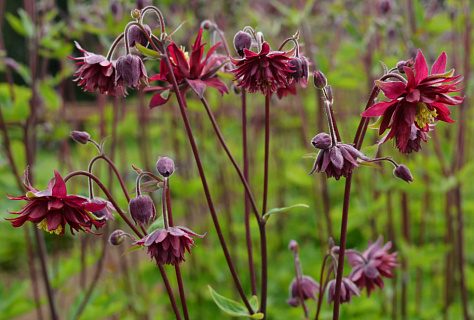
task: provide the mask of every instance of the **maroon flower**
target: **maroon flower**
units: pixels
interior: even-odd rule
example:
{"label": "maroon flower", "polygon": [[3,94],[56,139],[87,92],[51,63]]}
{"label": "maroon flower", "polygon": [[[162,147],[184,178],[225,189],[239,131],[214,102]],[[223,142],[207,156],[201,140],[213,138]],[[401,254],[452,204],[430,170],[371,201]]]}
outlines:
{"label": "maroon flower", "polygon": [[289,63],[293,54],[294,50],[288,52],[270,51],[270,47],[266,41],[262,46],[261,50],[258,54],[244,48],[245,59],[230,59],[236,65],[236,69],[232,70],[235,75],[236,81],[239,81],[238,86],[242,86],[251,93],[259,91],[266,95],[276,91],[280,87],[287,87],[289,83],[288,80],[288,75],[293,72]]}
{"label": "maroon flower", "polygon": [[85,197],[74,195],[67,195],[67,190],[64,180],[58,172],[54,169],[55,177],[48,183],[47,190],[39,191],[31,186],[27,176],[27,170],[25,170],[23,177],[25,187],[28,191],[25,196],[16,197],[8,196],[9,200],[26,200],[30,202],[19,212],[10,212],[8,213],[20,215],[18,217],[9,219],[14,227],[21,227],[27,220],[38,224],[38,228],[43,229],[51,233],[60,234],[64,234],[66,224],[69,224],[71,232],[74,236],[74,231],[83,231],[89,233],[93,233],[90,226],[100,227],[105,224],[105,220],[103,221],[96,220],[90,215],[89,211],[98,211],[103,209],[107,206],[106,202],[97,203],[91,202]]}
{"label": "maroon flower", "polygon": [[459,91],[455,86],[463,80],[459,76],[453,76],[454,69],[445,73],[447,55],[443,52],[433,65],[430,76],[428,72],[428,68],[421,50],[418,50],[414,71],[408,67],[403,67],[407,77],[407,83],[401,82],[388,82],[376,81],[377,86],[381,89],[390,101],[377,103],[365,111],[362,116],[366,117],[383,116],[379,131],[380,135],[388,129],[391,129],[383,141],[396,137],[396,146],[403,154],[415,150],[408,147],[409,141],[412,134],[412,124],[423,132],[429,132],[430,124],[437,120],[451,123],[455,121],[449,117],[450,111],[446,105],[457,105],[464,101],[463,97],[450,96],[449,93]]}
{"label": "maroon flower", "polygon": [[[128,54],[117,59],[116,64],[116,74],[115,81],[116,85],[123,86],[125,85],[131,88],[139,89],[140,82],[146,83],[147,75],[145,67],[142,61],[139,57],[135,55]],[[122,92],[126,92],[124,88]]]}
{"label": "maroon flower", "polygon": [[300,290],[301,288],[301,294],[304,300],[312,299],[316,301],[316,292],[318,292],[320,287],[318,283],[310,276],[302,276],[299,280],[300,288],[298,286],[298,281],[295,277],[290,285],[290,298],[286,301],[290,306],[295,307],[299,306],[300,302]]}
{"label": "maroon flower", "polygon": [[[340,297],[340,303],[350,303],[352,295],[360,296],[360,292],[356,285],[355,286],[354,282],[349,279],[343,276],[341,284]],[[328,303],[331,304],[331,303],[334,299],[336,288],[336,280],[334,279],[328,283],[327,291],[328,297]]]}
{"label": "maroon flower", "polygon": [[362,254],[355,250],[346,250],[346,256],[349,261],[349,265],[354,266],[349,276],[349,277],[361,290],[366,286],[368,296],[370,296],[370,292],[376,289],[376,285],[383,289],[384,284],[382,278],[383,277],[393,278],[393,275],[391,270],[399,266],[397,263],[397,252],[388,254],[387,252],[392,246],[391,242],[386,243],[382,248],[383,238],[381,235],[375,243],[369,242],[369,248],[362,253]]}
{"label": "maroon flower", "polygon": [[85,51],[76,41],[75,43],[76,47],[84,54],[84,57],[68,57],[74,60],[80,61],[74,64],[80,66],[78,70],[73,74],[77,77],[73,80],[78,82],[78,86],[83,86],[83,90],[92,92],[98,89],[101,94],[108,94],[115,97],[118,90],[123,95],[125,95],[124,89],[120,87],[118,89],[115,84],[116,73],[115,62],[107,60],[104,56]]}
{"label": "maroon flower", "polygon": [[204,236],[199,235],[184,227],[170,227],[167,229],[158,229],[147,235],[142,239],[135,241],[135,245],[148,247],[148,254],[150,254],[151,258],[156,260],[156,264],[159,265],[165,264],[178,265],[183,261],[185,261],[184,257],[185,249],[191,254],[190,250],[191,246],[195,246],[193,237],[203,238]]}
{"label": "maroon flower", "polygon": [[[168,47],[172,68],[182,95],[191,87],[201,98],[207,86],[216,88],[221,94],[228,93],[227,86],[217,77],[217,73],[225,63],[226,57],[221,55],[213,54],[220,44],[219,43],[211,47],[203,61],[204,47],[206,43],[202,44],[202,27],[193,45],[189,60],[186,55],[173,41]],[[165,86],[154,86],[145,88],[144,91],[159,91],[151,99],[149,106],[151,108],[165,104],[170,99],[169,91],[172,90],[172,80],[164,61],[162,60],[160,64],[160,73],[150,78],[150,81],[161,81],[165,82]]]}
{"label": "maroon flower", "polygon": [[308,174],[312,174],[315,172],[325,172],[328,178],[334,177],[337,181],[342,176],[346,177],[353,171],[354,167],[358,167],[357,158],[367,161],[371,159],[364,155],[358,150],[351,145],[348,144],[338,143],[334,146],[331,146],[331,139],[329,135],[325,133],[321,133],[313,137],[312,144],[320,150],[314,163],[312,171]]}

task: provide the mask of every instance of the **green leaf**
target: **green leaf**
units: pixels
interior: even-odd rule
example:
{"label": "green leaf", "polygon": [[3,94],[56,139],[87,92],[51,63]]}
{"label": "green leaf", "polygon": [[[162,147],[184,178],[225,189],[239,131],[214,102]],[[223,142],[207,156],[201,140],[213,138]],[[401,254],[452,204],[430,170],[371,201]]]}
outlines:
{"label": "green leaf", "polygon": [[376,157],[377,152],[379,148],[379,144],[375,144],[370,146],[364,147],[364,148],[360,150],[363,154],[372,159]]}
{"label": "green leaf", "polygon": [[249,303],[251,306],[253,310],[258,310],[259,308],[259,301],[257,296],[255,295],[253,296],[249,299]]}
{"label": "green leaf", "polygon": [[137,250],[142,249],[143,249],[143,247],[138,245],[135,245],[133,246],[129,249],[122,253],[122,255],[124,255]]}
{"label": "green leaf", "polygon": [[294,208],[300,207],[309,208],[309,206],[305,204],[296,204],[288,207],[276,208],[275,208],[268,211],[264,214],[263,218],[267,221],[271,215],[276,214],[274,213],[279,213],[288,211]]}
{"label": "green leaf", "polygon": [[309,154],[305,154],[302,158],[304,159],[308,158],[309,159],[316,159],[318,154],[319,153],[307,153]]}
{"label": "green leaf", "polygon": [[[219,294],[215,291],[208,285],[209,290],[214,301],[221,310],[232,316],[243,317],[247,317],[251,319],[261,319],[265,316],[261,313],[250,315],[246,307],[240,303],[236,301],[227,298]],[[253,304],[258,303],[258,299],[252,297],[251,299]]]}
{"label": "green leaf", "polygon": [[161,217],[157,219],[148,227],[147,232],[148,234],[158,229],[163,229],[164,227],[164,223],[163,216],[161,216]]}
{"label": "green leaf", "polygon": [[377,120],[377,121],[372,124],[368,126],[371,129],[379,129],[383,119],[383,116],[380,116]]}
{"label": "green leaf", "polygon": [[8,22],[14,31],[20,35],[27,37],[26,31],[23,26],[21,20],[16,16],[8,12],[5,15],[6,18]]}
{"label": "green leaf", "polygon": [[26,12],[25,10],[20,8],[18,11],[18,13],[20,17],[22,25],[25,31],[25,35],[29,38],[33,38],[34,34],[34,25],[30,17]]}
{"label": "green leaf", "polygon": [[138,43],[136,43],[136,47],[140,53],[144,54],[146,56],[156,58],[160,57],[161,54],[158,52],[147,48],[143,46]]}

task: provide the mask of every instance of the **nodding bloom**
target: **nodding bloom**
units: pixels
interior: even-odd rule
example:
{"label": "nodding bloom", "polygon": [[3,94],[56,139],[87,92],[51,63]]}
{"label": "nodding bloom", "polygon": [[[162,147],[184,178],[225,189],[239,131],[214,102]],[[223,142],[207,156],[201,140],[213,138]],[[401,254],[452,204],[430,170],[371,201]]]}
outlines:
{"label": "nodding bloom", "polygon": [[[293,307],[299,307],[301,297],[305,300],[311,299],[316,300],[316,292],[319,292],[320,286],[312,277],[304,275],[305,276],[300,277],[299,280],[300,287],[298,287],[298,279],[295,278],[290,285],[290,299],[286,300],[287,304]],[[300,289],[301,291],[301,296],[300,295]]]}
{"label": "nodding bloom", "polygon": [[450,111],[447,106],[459,105],[465,99],[462,97],[450,96],[449,93],[461,91],[455,87],[463,80],[460,75],[454,76],[454,69],[445,73],[447,56],[443,51],[434,64],[429,75],[426,61],[421,50],[418,50],[414,70],[404,65],[403,69],[407,77],[407,82],[396,81],[392,82],[376,81],[376,85],[381,89],[389,100],[375,104],[364,112],[361,116],[368,117],[383,116],[380,123],[379,136],[389,129],[388,134],[382,139],[381,144],[389,139],[395,138],[397,148],[403,153],[408,153],[415,149],[408,146],[412,136],[412,126],[414,125],[421,131],[425,133],[430,130],[430,124],[437,120],[451,123],[455,121],[450,118]]}
{"label": "nodding bloom", "polygon": [[235,64],[236,68],[230,72],[235,73],[235,81],[239,82],[238,86],[243,87],[251,93],[259,91],[266,95],[276,92],[279,87],[287,87],[289,83],[288,79],[288,75],[293,72],[290,62],[292,56],[295,49],[288,52],[270,51],[270,47],[267,42],[263,42],[262,47],[259,53],[255,53],[247,49],[243,49],[245,58],[241,59],[230,59]]}
{"label": "nodding bloom", "polygon": [[148,247],[148,252],[153,260],[154,258],[157,265],[169,264],[174,265],[178,265],[183,261],[185,261],[184,255],[185,253],[185,249],[190,253],[191,246],[195,246],[193,237],[203,238],[205,235],[199,235],[188,229],[183,227],[170,227],[167,229],[158,229],[147,235],[142,239],[135,241],[134,245]]}
{"label": "nodding bloom", "polygon": [[[145,67],[142,60],[138,56],[130,54],[128,54],[117,59],[116,64],[116,73],[115,82],[116,86],[129,86],[127,87],[138,89],[141,82],[146,83],[147,75]],[[124,88],[121,90],[126,94],[126,89]]]}
{"label": "nodding bloom", "polygon": [[393,276],[392,270],[400,265],[397,262],[397,252],[388,254],[388,251],[392,246],[391,242],[386,243],[382,248],[383,238],[381,235],[375,243],[369,242],[369,247],[362,254],[354,250],[347,250],[346,255],[350,265],[354,267],[350,273],[349,277],[360,289],[367,288],[367,295],[370,296],[371,291],[376,289],[376,285],[383,289],[384,284],[382,278],[383,277],[392,278]]}
{"label": "nodding bloom", "polygon": [[[221,55],[213,54],[220,44],[218,43],[211,47],[203,60],[204,47],[207,43],[202,44],[202,27],[192,47],[190,56],[188,57],[187,53],[173,42],[167,46],[169,54],[172,68],[182,95],[191,87],[201,98],[206,87],[209,86],[218,90],[221,94],[228,93],[228,88],[217,76],[217,72],[221,69],[226,62],[227,57]],[[151,81],[161,81],[165,82],[165,86],[150,86],[143,91],[159,91],[151,99],[149,106],[151,108],[165,104],[170,98],[169,91],[173,89],[171,76],[163,59],[160,64],[160,73],[148,79]]]}
{"label": "nodding bloom", "polygon": [[102,210],[107,206],[107,201],[102,201],[99,203],[91,202],[85,197],[74,195],[68,195],[65,182],[58,171],[54,170],[55,177],[48,183],[47,190],[39,191],[30,185],[27,175],[27,170],[25,170],[23,177],[25,187],[28,191],[25,196],[16,197],[8,196],[9,200],[25,200],[29,202],[23,209],[18,212],[10,212],[8,213],[19,215],[18,217],[9,219],[14,227],[21,227],[27,220],[37,224],[38,228],[43,229],[48,232],[62,235],[65,231],[66,224],[69,224],[71,232],[74,236],[74,231],[83,231],[87,233],[93,233],[90,227],[94,226],[97,228],[105,225],[105,220],[95,220],[90,213]]}
{"label": "nodding bloom", "polygon": [[[340,297],[340,303],[350,303],[352,295],[360,296],[360,292],[356,285],[355,286],[354,282],[349,279],[343,276],[341,284]],[[327,289],[328,299],[328,303],[331,304],[334,299],[336,291],[336,280],[334,279],[328,283]]]}
{"label": "nodding bloom", "polygon": [[68,57],[74,60],[80,61],[74,64],[80,66],[78,70],[73,74],[77,77],[73,80],[78,82],[78,86],[83,86],[83,90],[92,92],[98,89],[101,94],[107,94],[115,97],[118,91],[123,95],[125,95],[124,89],[116,86],[116,70],[115,61],[110,61],[104,56],[85,51],[76,41],[75,43],[76,47],[85,55],[82,57]]}
{"label": "nodding bloom", "polygon": [[[407,154],[412,152],[413,151],[417,152],[417,151],[421,149],[422,147],[421,143],[422,141],[427,142],[427,138],[431,138],[430,137],[427,132],[421,130],[414,124],[412,124],[411,129],[410,135],[408,139],[407,143],[404,149],[403,150],[399,149],[401,153]],[[399,139],[396,135],[395,137],[395,141],[398,148],[399,143]],[[429,124],[430,127],[428,132],[433,130],[435,130],[431,128],[435,126],[435,124]],[[383,137],[379,143],[380,144],[386,141],[386,137],[387,136]]]}
{"label": "nodding bloom", "polygon": [[314,163],[313,168],[309,174],[313,174],[315,172],[325,172],[328,178],[334,177],[337,181],[342,176],[347,177],[352,172],[354,168],[359,166],[357,159],[359,158],[365,161],[371,160],[350,144],[337,143],[336,145],[332,145],[330,136],[325,133],[320,133],[313,138],[312,143],[314,146],[320,150]]}

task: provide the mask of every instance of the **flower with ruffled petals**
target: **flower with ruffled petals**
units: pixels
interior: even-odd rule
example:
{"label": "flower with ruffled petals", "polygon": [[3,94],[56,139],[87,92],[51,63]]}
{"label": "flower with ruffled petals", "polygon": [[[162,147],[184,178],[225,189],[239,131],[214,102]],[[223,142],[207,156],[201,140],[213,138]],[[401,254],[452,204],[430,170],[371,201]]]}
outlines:
{"label": "flower with ruffled petals", "polygon": [[91,216],[90,212],[99,211],[103,209],[107,206],[107,202],[94,203],[84,197],[75,195],[68,195],[65,182],[58,172],[54,170],[55,177],[48,183],[47,190],[39,191],[30,185],[27,175],[27,170],[25,170],[23,177],[25,187],[28,191],[25,196],[16,197],[8,196],[9,200],[25,200],[29,202],[23,209],[18,212],[10,212],[8,213],[19,215],[18,217],[9,219],[14,227],[21,227],[27,220],[37,224],[38,228],[43,229],[51,233],[60,234],[64,234],[66,224],[69,224],[71,232],[74,236],[74,231],[83,231],[89,233],[95,233],[91,231],[92,225],[98,228],[105,224],[105,220],[103,221],[96,220]]}
{"label": "flower with ruffled petals", "polygon": [[78,82],[78,86],[83,86],[83,90],[92,92],[98,89],[101,94],[108,94],[115,97],[117,92],[119,92],[123,95],[125,95],[124,88],[116,86],[115,77],[116,79],[116,71],[115,62],[107,60],[104,56],[85,51],[76,41],[75,43],[76,47],[85,55],[82,57],[68,57],[74,60],[80,61],[74,64],[80,66],[78,70],[73,74],[77,77],[73,80]]}
{"label": "flower with ruffled petals", "polygon": [[186,250],[190,253],[191,246],[195,246],[193,237],[203,238],[205,235],[199,235],[184,227],[170,227],[167,229],[158,229],[147,235],[142,239],[135,241],[134,245],[148,247],[147,253],[150,254],[151,258],[155,260],[157,265],[169,264],[174,265],[178,265],[183,261],[185,261],[184,255]]}
{"label": "flower with ruffled petals", "polygon": [[[304,275],[299,280],[295,278],[290,285],[290,298],[286,301],[289,306],[295,307],[299,306],[301,297],[302,296],[303,300],[311,299],[316,300],[316,294],[319,290],[320,286],[312,277]],[[298,288],[298,281],[300,286]],[[300,289],[301,291],[301,296],[300,295]]]}
{"label": "flower with ruffled petals", "polygon": [[426,61],[421,50],[418,50],[414,70],[406,65],[403,69],[407,77],[407,83],[399,81],[392,82],[376,81],[377,86],[381,89],[389,100],[375,104],[364,112],[362,116],[367,117],[382,116],[379,131],[380,136],[389,128],[389,132],[382,141],[395,138],[397,147],[404,154],[416,149],[408,147],[412,132],[412,124],[423,132],[428,132],[432,123],[436,120],[451,123],[455,121],[449,117],[450,111],[447,106],[459,105],[465,99],[462,97],[450,96],[449,93],[460,91],[456,87],[462,80],[459,75],[454,77],[454,69],[445,73],[447,56],[443,51],[434,64],[429,75]]}
{"label": "flower with ruffled petals", "polygon": [[137,55],[128,54],[117,59],[116,64],[116,74],[115,81],[116,85],[129,86],[127,87],[138,89],[141,82],[146,83],[147,75],[145,67],[142,60]]}
{"label": "flower with ruffled petals", "polygon": [[[192,47],[192,50],[189,59],[186,53],[173,42],[167,46],[173,71],[173,72],[183,97],[185,92],[191,87],[201,98],[207,86],[217,89],[221,94],[228,93],[228,87],[217,77],[217,73],[223,66],[227,57],[220,55],[214,54],[215,50],[219,47],[220,43],[216,44],[210,48],[205,58],[203,60],[204,47],[207,43],[202,43],[202,27]],[[151,108],[165,104],[170,98],[169,92],[173,90],[171,76],[167,68],[165,63],[162,58],[160,65],[160,73],[150,78],[149,81],[161,81],[165,82],[165,86],[153,86],[145,88],[144,91],[159,91],[151,99],[149,106]]]}
{"label": "flower with ruffled petals", "polygon": [[369,248],[362,253],[362,254],[355,250],[347,250],[346,255],[350,265],[354,267],[350,273],[349,277],[360,289],[367,288],[367,294],[370,296],[371,291],[376,289],[376,285],[383,289],[384,284],[382,278],[382,277],[393,278],[392,270],[400,265],[397,264],[397,252],[388,254],[388,251],[392,246],[391,242],[386,243],[382,248],[383,238],[381,235],[375,243],[369,242]]}
{"label": "flower with ruffled petals", "polygon": [[235,73],[235,79],[240,83],[237,85],[243,87],[251,93],[259,91],[266,95],[276,92],[279,87],[288,87],[288,75],[292,72],[290,62],[294,49],[290,52],[270,51],[270,47],[267,42],[263,42],[261,50],[258,54],[246,49],[243,49],[245,57],[242,59],[230,59],[235,64],[236,68],[230,72]]}
{"label": "flower with ruffled petals", "polygon": [[315,172],[325,172],[328,178],[334,177],[337,181],[342,176],[347,177],[352,172],[354,168],[359,166],[357,159],[359,158],[365,161],[371,160],[363,154],[361,152],[351,145],[342,143],[338,143],[332,147],[331,143],[331,139],[329,135],[325,133],[320,133],[314,137],[312,143],[316,148],[320,149],[313,166],[313,168],[309,174],[313,174]]}
{"label": "flower with ruffled petals", "polygon": [[[360,296],[360,292],[356,285],[355,286],[354,282],[349,279],[345,277],[343,277],[341,282],[340,297],[340,303],[350,303],[352,295]],[[334,279],[328,283],[327,289],[328,299],[328,303],[331,304],[331,303],[334,299],[336,288],[336,280]]]}

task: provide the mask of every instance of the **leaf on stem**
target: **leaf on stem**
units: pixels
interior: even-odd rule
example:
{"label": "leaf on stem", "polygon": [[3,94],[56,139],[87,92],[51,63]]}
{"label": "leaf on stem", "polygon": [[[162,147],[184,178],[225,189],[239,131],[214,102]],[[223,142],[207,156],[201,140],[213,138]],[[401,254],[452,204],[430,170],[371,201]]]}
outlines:
{"label": "leaf on stem", "polygon": [[[237,317],[247,317],[251,319],[263,319],[264,315],[263,313],[257,313],[250,315],[246,307],[240,303],[236,301],[227,298],[219,294],[213,290],[211,286],[208,286],[209,290],[214,301],[219,308],[228,314]],[[258,306],[258,298],[254,295],[249,301],[252,307],[256,310],[255,306]]]}
{"label": "leaf on stem", "polygon": [[138,43],[136,43],[136,47],[139,52],[148,57],[157,58],[161,56],[161,53],[145,47]]}
{"label": "leaf on stem", "polygon": [[270,210],[265,213],[263,217],[265,220],[266,221],[268,220],[270,216],[276,213],[280,213],[288,211],[294,208],[301,207],[305,208],[309,208],[309,206],[305,204],[296,204],[288,207],[276,208]]}

